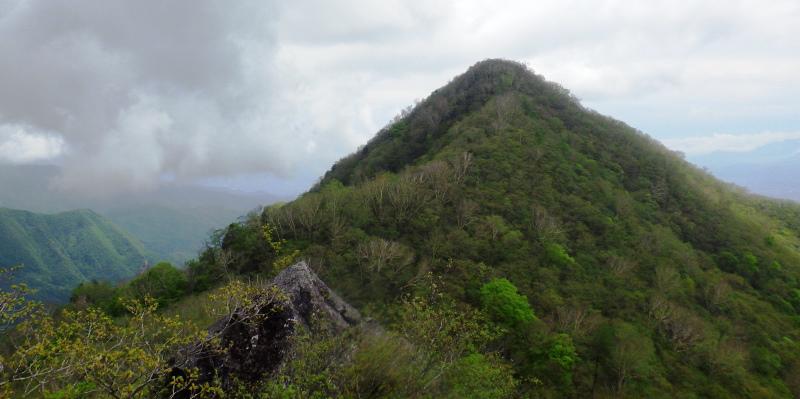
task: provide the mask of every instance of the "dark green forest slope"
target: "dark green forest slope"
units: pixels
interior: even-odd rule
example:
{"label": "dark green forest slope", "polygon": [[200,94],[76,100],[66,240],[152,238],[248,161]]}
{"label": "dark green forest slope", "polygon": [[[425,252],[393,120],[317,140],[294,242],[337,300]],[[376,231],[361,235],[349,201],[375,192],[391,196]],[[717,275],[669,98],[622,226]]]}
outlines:
{"label": "dark green forest slope", "polygon": [[[299,250],[326,282],[364,311],[388,325],[398,322],[394,311],[405,295],[418,293],[424,280],[438,279],[437,289],[464,309],[480,310],[506,333],[491,344],[512,367],[518,394],[535,396],[724,397],[795,397],[800,395],[800,237],[798,204],[755,197],[713,178],[641,132],[583,107],[564,89],[537,76],[519,63],[490,60],[479,63],[387,126],[360,150],[338,162],[311,191],[289,204],[268,209],[228,228],[218,243],[190,266],[195,277],[223,272],[212,253],[227,253],[224,270],[270,274],[275,253],[261,238],[263,225],[271,225],[289,250]],[[535,315],[532,321],[509,306],[492,306],[492,292],[509,293],[515,289],[526,298]]]}
{"label": "dark green forest slope", "polygon": [[84,281],[93,279],[116,281],[133,276],[149,258],[142,244],[103,217],[91,211],[81,210],[52,214],[40,214],[0,207],[0,265],[7,267],[20,265],[16,280],[25,283],[38,290],[36,297],[42,300],[60,302],[65,301],[74,287]]}

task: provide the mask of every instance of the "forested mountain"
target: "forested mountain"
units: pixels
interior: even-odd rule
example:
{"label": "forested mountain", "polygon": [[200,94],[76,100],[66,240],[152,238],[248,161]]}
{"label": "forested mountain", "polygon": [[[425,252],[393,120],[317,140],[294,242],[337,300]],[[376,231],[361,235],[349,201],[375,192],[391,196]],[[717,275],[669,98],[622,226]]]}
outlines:
{"label": "forested mountain", "polygon": [[[495,347],[512,366],[521,392],[547,396],[714,397],[790,397],[800,395],[800,318],[800,247],[797,204],[754,197],[713,178],[639,131],[581,106],[566,90],[535,75],[518,63],[488,60],[474,66],[381,131],[360,150],[337,163],[314,190],[288,205],[268,209],[259,220],[230,229],[221,248],[242,253],[237,268],[244,272],[258,270],[261,257],[246,240],[260,225],[269,224],[315,265],[323,279],[352,302],[390,322],[393,305],[429,272],[442,280],[440,290],[466,308],[482,309],[508,330]],[[509,307],[495,307],[485,301],[493,283],[506,280],[524,296],[535,314],[535,322],[520,321]]]}
{"label": "forested mountain", "polygon": [[[252,375],[236,390],[229,380],[248,371],[248,350],[265,351],[259,336],[248,336],[224,359],[240,359],[241,363],[207,363],[199,380],[211,385],[207,370],[216,366],[226,381],[219,389],[230,397],[495,398],[616,397],[647,398],[787,398],[800,396],[800,205],[750,195],[709,175],[639,131],[583,107],[569,92],[512,61],[481,61],[392,122],[362,148],[335,164],[318,185],[291,203],[269,207],[235,223],[213,238],[182,276],[166,266],[119,288],[101,284],[82,285],[72,306],[98,318],[92,306],[119,316],[120,304],[149,292],[166,315],[177,315],[208,326],[210,308],[225,307],[232,312],[221,320],[245,319],[245,309],[269,309],[252,305],[277,294],[260,285],[301,257],[327,285],[380,327],[368,326],[332,337],[312,328],[283,348],[267,349],[273,362],[279,353],[282,364],[256,380]],[[104,370],[50,379],[39,387],[66,392],[80,382],[96,388],[110,372]],[[174,379],[173,356],[143,350],[138,356],[163,365],[159,372]],[[66,319],[67,339],[56,333],[41,340],[80,343]],[[83,361],[81,350],[51,357],[59,364]],[[130,378],[136,362],[121,362],[120,378]],[[98,340],[97,348],[113,351],[115,347]],[[99,398],[117,391],[111,389],[94,391]],[[201,394],[220,398],[220,391],[208,390]],[[29,358],[23,346],[18,364]]]}
{"label": "forested mountain", "polygon": [[0,263],[3,267],[22,266],[16,273],[17,281],[25,283],[38,290],[36,297],[47,301],[64,302],[74,287],[80,283],[91,279],[116,281],[134,276],[153,256],[148,254],[142,244],[105,218],[91,211],[79,210],[47,215],[0,207]]}

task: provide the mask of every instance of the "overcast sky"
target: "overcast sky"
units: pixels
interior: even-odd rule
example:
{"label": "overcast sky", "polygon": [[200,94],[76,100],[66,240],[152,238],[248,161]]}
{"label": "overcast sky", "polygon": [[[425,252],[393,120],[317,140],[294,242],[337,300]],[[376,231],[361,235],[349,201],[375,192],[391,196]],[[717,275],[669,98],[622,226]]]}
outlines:
{"label": "overcast sky", "polygon": [[[58,187],[84,191],[144,190],[173,179],[284,193],[303,191],[336,160],[365,142],[396,113],[482,59],[501,57],[525,62],[537,72],[571,90],[587,106],[631,124],[700,163],[709,155],[728,154],[747,162],[785,161],[800,158],[800,3],[796,1],[467,1],[226,1],[0,0],[0,163],[56,163],[64,167]],[[766,148],[778,148],[767,157],[755,157]]]}

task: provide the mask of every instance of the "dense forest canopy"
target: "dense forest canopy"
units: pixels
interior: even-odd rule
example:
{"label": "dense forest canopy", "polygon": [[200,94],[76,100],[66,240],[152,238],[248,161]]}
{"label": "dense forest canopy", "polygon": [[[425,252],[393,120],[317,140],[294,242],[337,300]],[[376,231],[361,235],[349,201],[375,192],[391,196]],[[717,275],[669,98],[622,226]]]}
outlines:
{"label": "dense forest canopy", "polygon": [[[480,398],[537,397],[797,397],[800,393],[800,205],[757,197],[717,180],[639,131],[585,108],[564,89],[537,76],[522,64],[501,60],[483,60],[382,129],[368,144],[332,167],[315,187],[294,201],[257,211],[213,235],[204,251],[182,271],[163,263],[126,285],[86,284],[75,291],[66,324],[90,311],[124,320],[146,319],[178,326],[172,315],[206,327],[214,320],[211,310],[230,298],[248,298],[261,283],[304,258],[328,285],[382,327],[360,327],[336,336],[309,331],[299,335],[287,365],[238,391],[208,387],[197,395],[240,397],[476,397]],[[38,392],[65,392],[93,379],[86,375],[41,383]],[[102,398],[106,393],[96,381],[80,388]],[[143,306],[129,303],[141,297],[154,298]],[[56,331],[43,339],[66,339]],[[77,354],[59,354],[72,360]]]}

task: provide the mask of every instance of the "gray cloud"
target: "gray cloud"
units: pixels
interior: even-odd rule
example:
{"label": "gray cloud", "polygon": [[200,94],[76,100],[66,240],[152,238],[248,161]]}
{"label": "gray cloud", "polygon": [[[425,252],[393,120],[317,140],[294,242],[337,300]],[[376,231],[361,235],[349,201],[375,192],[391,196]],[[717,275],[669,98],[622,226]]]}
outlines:
{"label": "gray cloud", "polygon": [[4,61],[0,63],[0,120],[6,126],[23,125],[59,136],[63,142],[64,174],[59,184],[76,190],[141,188],[155,185],[163,174],[188,177],[262,169],[280,171],[286,162],[270,150],[283,135],[269,132],[269,125],[256,123],[254,117],[270,109],[274,97],[267,95],[275,77],[274,8],[265,3],[228,5],[216,1],[184,1],[166,2],[29,1],[6,4],[0,24],[0,50]]}
{"label": "gray cloud", "polygon": [[661,139],[675,140],[722,131],[737,135],[768,131],[800,130],[800,81],[796,80],[800,50],[800,5],[795,1],[698,1],[680,2],[510,1],[501,3],[476,1],[379,1],[216,2],[211,0],[147,1],[0,0],[0,149],[0,162],[28,162],[51,158],[65,167],[59,185],[73,190],[121,190],[151,188],[164,179],[236,180],[236,176],[272,176],[267,180],[307,180],[362,143],[399,110],[438,87],[479,59],[499,57],[521,60],[550,79],[561,83],[594,108],[626,121]]}

